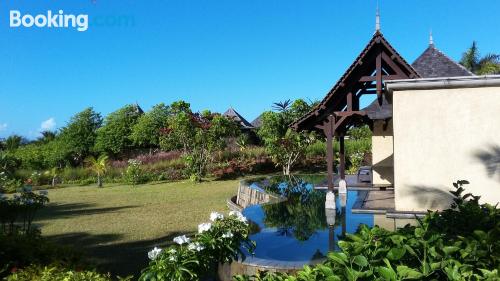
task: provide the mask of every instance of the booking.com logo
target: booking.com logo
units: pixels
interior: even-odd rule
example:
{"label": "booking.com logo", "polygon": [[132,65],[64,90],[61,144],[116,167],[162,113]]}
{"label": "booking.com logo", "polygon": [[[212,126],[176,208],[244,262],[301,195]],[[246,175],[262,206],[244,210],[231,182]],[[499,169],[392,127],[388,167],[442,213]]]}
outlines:
{"label": "booking.com logo", "polygon": [[18,10],[11,10],[9,19],[10,27],[15,28],[73,28],[80,32],[88,31],[89,27],[131,27],[135,26],[135,17],[128,15],[104,15],[94,16],[89,21],[89,16],[85,14],[67,14],[62,10],[57,11],[59,12],[48,11],[44,14],[30,15],[32,14],[23,14]]}

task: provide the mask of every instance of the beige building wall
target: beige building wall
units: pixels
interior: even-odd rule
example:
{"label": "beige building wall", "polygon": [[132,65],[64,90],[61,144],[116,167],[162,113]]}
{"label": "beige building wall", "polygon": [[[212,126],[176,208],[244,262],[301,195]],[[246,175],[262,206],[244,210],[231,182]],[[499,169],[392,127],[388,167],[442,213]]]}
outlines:
{"label": "beige building wall", "polygon": [[372,141],[372,158],[373,176],[372,181],[375,186],[392,186],[394,181],[393,162],[393,128],[392,121],[388,121],[387,125],[384,121],[378,120],[374,122]]}
{"label": "beige building wall", "polygon": [[428,209],[441,209],[449,207],[451,199],[449,192],[453,187],[452,183],[458,180],[467,180],[471,183],[465,187],[467,192],[482,196],[480,201],[495,204],[500,201],[500,87],[438,89],[393,91],[394,158],[395,202],[396,210],[405,211],[424,211]]}

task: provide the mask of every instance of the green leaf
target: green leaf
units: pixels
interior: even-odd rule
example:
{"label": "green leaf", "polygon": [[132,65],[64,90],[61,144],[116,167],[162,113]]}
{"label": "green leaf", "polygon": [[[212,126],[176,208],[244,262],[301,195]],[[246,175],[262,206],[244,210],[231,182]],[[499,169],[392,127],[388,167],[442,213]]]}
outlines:
{"label": "green leaf", "polygon": [[415,236],[419,238],[424,236],[425,232],[425,230],[421,228],[416,228],[414,232]]}
{"label": "green leaf", "polygon": [[361,267],[364,267],[368,266],[368,261],[365,256],[360,255],[358,255],[354,257],[353,262],[355,264]]}
{"label": "green leaf", "polygon": [[449,255],[456,252],[460,250],[460,248],[455,246],[446,246],[442,248],[443,252],[448,255]]}
{"label": "green leaf", "polygon": [[402,258],[405,254],[406,253],[406,249],[404,248],[393,248],[388,252],[387,257],[388,259],[393,260],[398,260]]}
{"label": "green leaf", "polygon": [[395,281],[397,277],[397,276],[393,269],[391,268],[383,267],[379,267],[378,266],[377,271],[384,280]]}
{"label": "green leaf", "polygon": [[397,266],[397,270],[398,276],[403,278],[410,279],[418,279],[423,277],[423,274],[420,272],[407,266]]}
{"label": "green leaf", "polygon": [[334,262],[335,263],[343,265],[346,265],[348,261],[346,254],[337,252],[332,252],[328,254],[328,258]]}

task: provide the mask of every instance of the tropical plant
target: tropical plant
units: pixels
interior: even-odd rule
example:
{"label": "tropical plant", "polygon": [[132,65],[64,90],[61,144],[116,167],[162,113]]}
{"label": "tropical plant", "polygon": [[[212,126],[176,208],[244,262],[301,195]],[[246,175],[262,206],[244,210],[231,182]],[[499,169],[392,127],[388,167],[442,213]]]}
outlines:
{"label": "tropical plant", "polygon": [[57,135],[56,132],[50,131],[43,131],[39,134],[43,135],[37,139],[37,142],[40,143],[47,143],[54,140],[55,139]]}
{"label": "tropical plant", "polygon": [[250,140],[248,134],[241,134],[236,140],[235,144],[239,147],[240,151],[243,151],[247,149],[249,145]]}
{"label": "tropical plant", "polygon": [[500,73],[500,55],[492,53],[487,54],[481,58],[476,41],[473,41],[471,47],[464,52],[460,61],[460,64],[475,74],[481,75],[492,74],[496,74]]}
{"label": "tropical plant", "polygon": [[43,173],[51,178],[51,186],[54,187],[55,187],[57,178],[59,175],[59,168],[55,167],[54,167],[49,170],[48,170]]}
{"label": "tropical plant", "polygon": [[315,137],[314,133],[302,132],[296,132],[289,127],[293,121],[299,118],[310,110],[310,106],[304,101],[300,99],[290,104],[289,100],[283,102],[275,103],[274,107],[278,112],[269,111],[262,114],[262,125],[258,132],[259,137],[263,140],[266,150],[272,158],[276,165],[281,167],[284,175],[289,175],[292,168],[296,163],[300,156],[303,155],[309,145],[315,141]]}
{"label": "tropical plant", "polygon": [[103,154],[96,159],[96,158],[92,156],[88,157],[85,161],[89,169],[93,171],[96,174],[97,178],[97,183],[98,187],[102,187],[103,186],[102,181],[102,176],[106,173],[108,165],[108,156]]}
{"label": "tropical plant", "polygon": [[24,144],[28,143],[27,142],[24,138],[18,135],[12,135],[8,137],[7,137],[4,142],[5,148],[7,150],[13,150],[18,148]]}

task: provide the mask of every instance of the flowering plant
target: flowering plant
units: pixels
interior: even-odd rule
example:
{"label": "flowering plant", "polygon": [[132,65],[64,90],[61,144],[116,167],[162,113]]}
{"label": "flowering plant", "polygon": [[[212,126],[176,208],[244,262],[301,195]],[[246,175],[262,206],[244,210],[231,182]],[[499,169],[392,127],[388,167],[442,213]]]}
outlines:
{"label": "flowering plant", "polygon": [[251,253],[255,249],[255,244],[249,238],[249,227],[246,219],[240,212],[231,212],[228,217],[216,212],[212,212],[210,216],[211,222],[203,223],[198,226],[198,234],[191,238],[189,238],[184,235],[176,237],[172,240],[177,244],[166,249],[155,248],[148,253],[148,256],[151,260],[148,267],[143,270],[139,280],[141,281],[158,280],[174,280],[178,281],[189,280],[197,280],[203,277],[209,276],[214,274],[218,263],[232,262],[234,260],[245,259],[245,254],[242,248]]}
{"label": "flowering plant", "polygon": [[143,175],[142,162],[138,160],[134,159],[130,159],[129,161],[128,159],[128,166],[125,172],[125,178],[128,183],[133,185],[134,186],[138,184],[143,183],[145,182],[145,178]]}

